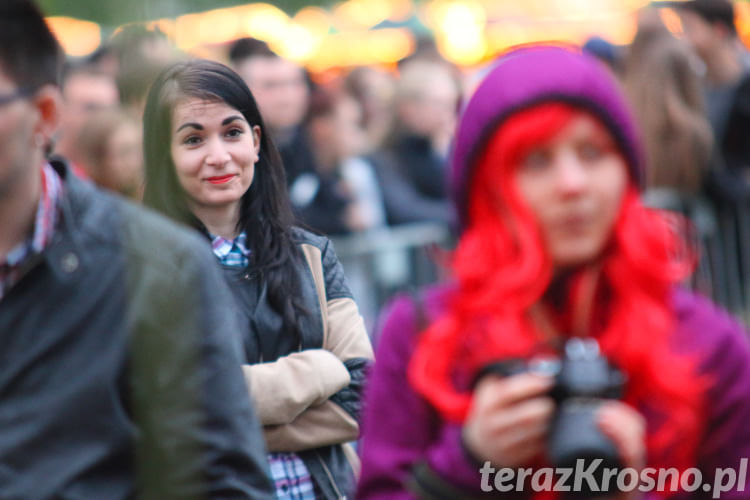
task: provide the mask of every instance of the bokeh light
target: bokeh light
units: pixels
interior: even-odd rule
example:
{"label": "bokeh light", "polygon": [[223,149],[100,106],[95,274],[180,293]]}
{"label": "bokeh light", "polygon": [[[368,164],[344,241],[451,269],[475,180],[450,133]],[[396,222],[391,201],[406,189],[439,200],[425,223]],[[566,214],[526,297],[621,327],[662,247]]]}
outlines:
{"label": "bokeh light", "polygon": [[51,29],[58,39],[64,51],[69,55],[75,57],[85,56],[90,54],[98,48],[101,42],[101,29],[99,25],[93,22],[86,21],[67,17],[48,17],[46,20]]}
{"label": "bokeh light", "polygon": [[[145,24],[166,34],[181,50],[191,53],[220,52],[222,46],[239,37],[251,36],[265,41],[278,53],[316,70],[367,64],[391,64],[410,53],[415,48],[415,37],[431,33],[441,54],[447,59],[463,67],[483,64],[510,46],[522,43],[557,40],[579,44],[592,35],[602,36],[614,44],[625,45],[631,41],[636,29],[635,11],[649,4],[648,0],[425,0],[343,0],[329,7],[307,6],[294,13],[287,13],[270,3],[253,3],[153,20]],[[67,53],[74,56],[83,56],[95,50],[101,41],[102,28],[91,22],[62,17],[48,18]],[[736,2],[738,32],[745,43],[750,42],[750,2]],[[680,33],[681,27],[678,16],[670,9],[660,9],[664,22],[673,33]],[[109,33],[115,27],[105,27]]]}

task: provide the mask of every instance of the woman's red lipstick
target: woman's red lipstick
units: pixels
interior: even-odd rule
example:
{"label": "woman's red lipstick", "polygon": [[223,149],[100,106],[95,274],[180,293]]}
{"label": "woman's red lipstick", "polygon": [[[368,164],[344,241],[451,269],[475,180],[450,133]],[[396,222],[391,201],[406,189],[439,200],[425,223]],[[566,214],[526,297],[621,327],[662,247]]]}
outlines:
{"label": "woman's red lipstick", "polygon": [[206,178],[207,181],[213,184],[222,184],[227,182],[236,176],[233,174],[230,175],[218,176]]}

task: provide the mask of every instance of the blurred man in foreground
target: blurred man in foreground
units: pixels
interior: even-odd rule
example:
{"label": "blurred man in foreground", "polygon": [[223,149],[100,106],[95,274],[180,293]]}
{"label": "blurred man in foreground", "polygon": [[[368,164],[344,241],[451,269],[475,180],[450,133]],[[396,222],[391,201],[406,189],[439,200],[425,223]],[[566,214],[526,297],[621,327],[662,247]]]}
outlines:
{"label": "blurred man in foreground", "polygon": [[158,499],[231,498],[271,499],[264,446],[240,368],[239,344],[222,279],[204,242],[154,215],[102,193],[75,178],[62,161],[47,161],[44,154],[58,125],[61,95],[56,82],[62,54],[39,11],[30,0],[4,0],[0,5],[0,344],[0,495],[4,498],[151,498]]}

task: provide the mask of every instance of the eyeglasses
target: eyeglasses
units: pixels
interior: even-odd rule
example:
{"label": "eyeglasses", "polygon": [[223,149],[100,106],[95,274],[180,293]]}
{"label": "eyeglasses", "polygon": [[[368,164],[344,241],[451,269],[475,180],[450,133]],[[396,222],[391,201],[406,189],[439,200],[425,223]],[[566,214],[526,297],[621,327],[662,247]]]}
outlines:
{"label": "eyeglasses", "polygon": [[27,97],[33,94],[34,90],[30,88],[20,88],[10,93],[4,94],[0,94],[0,106],[5,105],[19,99]]}

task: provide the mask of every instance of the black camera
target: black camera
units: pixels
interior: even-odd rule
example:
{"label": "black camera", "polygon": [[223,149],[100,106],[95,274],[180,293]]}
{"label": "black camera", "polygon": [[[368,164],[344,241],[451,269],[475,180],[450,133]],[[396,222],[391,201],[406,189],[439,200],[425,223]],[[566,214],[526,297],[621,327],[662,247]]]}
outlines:
{"label": "black camera", "polygon": [[[596,460],[601,460],[594,470],[592,476],[598,488],[606,486],[601,479],[605,468],[622,470],[623,464],[615,445],[599,428],[596,422],[596,411],[608,400],[622,398],[625,381],[624,375],[601,354],[597,340],[590,338],[570,338],[565,344],[561,359],[552,361],[548,358],[533,359],[529,361],[514,359],[491,364],[479,373],[477,378],[490,373],[507,376],[525,372],[533,372],[555,376],[555,383],[550,394],[556,403],[556,409],[548,439],[548,457],[553,467],[587,471]],[[580,491],[573,492],[572,475],[570,481],[572,496],[591,496],[592,492],[587,481],[583,481],[579,486]],[[609,491],[614,491],[614,485],[610,485]],[[605,490],[596,495],[608,494]]]}
{"label": "black camera", "polygon": [[[605,358],[601,354],[597,340],[588,338],[572,338],[567,341],[551,395],[557,404],[557,408],[550,432],[548,444],[548,457],[554,467],[587,470],[596,460],[602,460],[593,472],[594,483],[601,489],[606,486],[602,480],[604,469],[622,469],[622,460],[613,442],[601,432],[595,418],[597,410],[608,400],[622,398],[625,381],[624,375]],[[586,496],[591,494],[588,481],[582,481],[580,492],[573,492]]]}

